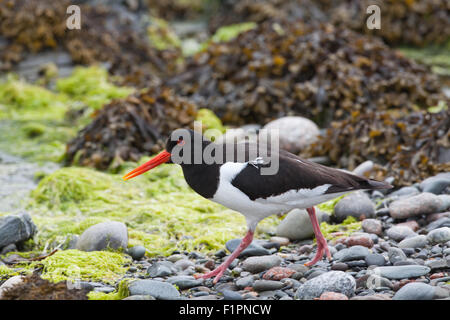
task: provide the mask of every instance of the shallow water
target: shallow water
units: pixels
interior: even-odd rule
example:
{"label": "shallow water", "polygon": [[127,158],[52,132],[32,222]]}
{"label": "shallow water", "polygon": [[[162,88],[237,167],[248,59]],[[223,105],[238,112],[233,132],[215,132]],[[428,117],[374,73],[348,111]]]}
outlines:
{"label": "shallow water", "polygon": [[38,173],[49,174],[60,167],[54,163],[47,163],[40,165],[26,161],[18,157],[13,156],[3,152],[0,149],[0,212],[9,212],[18,210],[24,208],[30,191],[36,187],[38,182],[35,176]]}

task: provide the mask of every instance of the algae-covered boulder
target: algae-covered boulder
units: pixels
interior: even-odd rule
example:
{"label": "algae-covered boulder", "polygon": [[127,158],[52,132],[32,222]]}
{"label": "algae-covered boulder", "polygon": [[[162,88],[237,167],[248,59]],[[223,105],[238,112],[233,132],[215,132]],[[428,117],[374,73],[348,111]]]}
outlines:
{"label": "algae-covered boulder", "polygon": [[77,249],[84,251],[98,251],[110,248],[111,249],[125,249],[128,244],[128,233],[126,225],[124,223],[113,221],[100,223],[86,229],[80,237],[77,242]]}

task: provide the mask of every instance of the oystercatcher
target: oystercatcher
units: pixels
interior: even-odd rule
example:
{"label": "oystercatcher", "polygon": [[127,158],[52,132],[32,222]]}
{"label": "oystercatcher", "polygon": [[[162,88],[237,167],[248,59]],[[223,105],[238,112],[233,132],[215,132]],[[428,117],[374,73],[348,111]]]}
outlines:
{"label": "oystercatcher", "polygon": [[[248,230],[237,249],[216,269],[199,277],[208,278],[215,276],[214,283],[218,281],[232,261],[252,242],[255,229],[259,221],[273,214],[284,213],[296,208],[307,209],[317,241],[317,252],[312,261],[308,262],[307,266],[313,265],[325,255],[331,259],[326,240],[320,230],[314,206],[354,190],[371,190],[392,188],[388,183],[373,180],[321,165],[301,158],[286,151],[273,149],[266,145],[262,148],[258,143],[249,143],[217,144],[208,140],[195,130],[179,129],[173,132],[167,141],[165,150],[147,162],[122,177],[127,180],[137,176],[163,163],[176,163],[181,165],[185,179],[190,187],[203,197],[223,205],[244,215],[246,219]],[[278,171],[274,174],[262,174],[262,170],[269,167],[274,158],[278,161]],[[206,158],[206,154],[212,155],[215,161]]]}

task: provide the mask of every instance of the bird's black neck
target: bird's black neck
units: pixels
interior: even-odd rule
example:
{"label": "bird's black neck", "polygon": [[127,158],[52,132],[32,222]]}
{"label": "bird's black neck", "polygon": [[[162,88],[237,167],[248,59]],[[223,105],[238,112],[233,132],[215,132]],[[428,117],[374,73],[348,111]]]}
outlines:
{"label": "bird's black neck", "polygon": [[185,179],[189,186],[196,192],[202,196],[209,199],[213,198],[213,197],[217,190],[219,182],[220,170],[220,165],[216,164],[207,164],[203,163],[201,164],[181,164]]}

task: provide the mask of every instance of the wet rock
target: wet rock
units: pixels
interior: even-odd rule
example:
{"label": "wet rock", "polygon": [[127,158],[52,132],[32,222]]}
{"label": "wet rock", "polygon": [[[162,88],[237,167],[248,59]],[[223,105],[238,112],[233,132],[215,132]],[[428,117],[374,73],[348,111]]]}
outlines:
{"label": "wet rock", "polygon": [[281,264],[282,260],[279,256],[275,255],[268,255],[266,256],[250,257],[245,260],[244,261],[242,265],[243,269],[252,273],[256,273],[269,269],[273,267],[278,266]]}
{"label": "wet rock", "polygon": [[0,218],[0,248],[13,244],[19,243],[29,239],[36,233],[37,229],[36,225],[33,222],[30,215],[26,211],[17,215],[11,215],[5,216]]}
{"label": "wet rock", "polygon": [[269,130],[279,130],[279,137],[280,149],[286,150],[292,153],[297,154],[316,141],[319,134],[319,129],[315,123],[309,119],[297,116],[290,116],[286,117],[283,117],[272,121],[265,125],[263,129]]}
{"label": "wet rock", "polygon": [[108,221],[94,225],[85,230],[82,234],[77,242],[77,249],[83,251],[98,251],[103,250],[109,248],[116,249],[123,248],[127,248],[128,242],[128,233],[127,228],[125,224],[121,222],[112,221]]}
{"label": "wet rock", "polygon": [[273,290],[277,290],[283,288],[284,286],[284,284],[283,283],[279,281],[267,280],[256,280],[253,285],[253,289],[258,292]]}
{"label": "wet rock", "polygon": [[345,249],[341,250],[334,254],[333,258],[341,262],[343,262],[355,260],[365,259],[366,256],[370,254],[370,252],[366,247],[360,246],[352,246],[352,247]]}
{"label": "wet rock", "polygon": [[415,236],[403,239],[398,245],[399,248],[422,248],[426,246],[427,242],[427,237],[424,235],[419,235]]}
{"label": "wet rock", "polygon": [[405,285],[399,290],[396,293],[393,298],[393,300],[431,300],[435,298],[436,294],[436,287],[423,283],[417,282],[413,282]]}
{"label": "wet rock", "polygon": [[204,280],[202,279],[196,279],[192,276],[185,276],[181,275],[183,276],[174,276],[170,277],[166,280],[167,282],[175,285],[181,290],[187,289],[198,286],[202,285],[202,284]]}
{"label": "wet rock", "polygon": [[378,267],[372,270],[376,274],[389,279],[397,279],[414,278],[422,276],[427,274],[432,270],[428,267],[419,265],[404,265],[402,266],[386,266]]}
{"label": "wet rock", "polygon": [[163,277],[171,275],[177,272],[177,269],[172,262],[168,261],[159,261],[161,262],[156,262],[151,265],[147,270],[147,274],[151,277],[153,278],[158,277]]}
{"label": "wet rock", "polygon": [[348,297],[345,295],[341,293],[331,292],[325,292],[323,293],[322,293],[319,299],[320,300],[348,300]]}
{"label": "wet rock", "polygon": [[391,247],[388,251],[388,255],[389,261],[393,264],[400,261],[405,261],[407,258],[406,254],[400,249],[399,248]]}
{"label": "wet rock", "polygon": [[450,218],[448,217],[443,217],[441,218],[436,220],[432,222],[426,226],[426,231],[429,232],[435,229],[443,227],[450,227]]}
{"label": "wet rock", "polygon": [[443,227],[431,231],[428,233],[427,238],[428,241],[433,244],[440,243],[444,243],[450,240],[450,228],[448,227]]}
{"label": "wet rock", "polygon": [[365,257],[365,261],[368,266],[374,265],[379,266],[384,266],[386,262],[386,261],[385,257],[381,254],[375,253],[370,253]]}
{"label": "wet rock", "polygon": [[252,274],[248,276],[237,279],[235,285],[240,289],[242,289],[246,287],[250,287],[254,285],[253,284],[255,280]]}
{"label": "wet rock", "polygon": [[325,292],[334,292],[341,293],[349,297],[353,296],[356,286],[355,281],[353,277],[341,271],[331,271],[322,274],[312,279],[307,281],[302,285],[298,289],[296,293],[296,297],[301,300],[307,300],[311,299],[318,298]]}
{"label": "wet rock", "polygon": [[450,186],[450,174],[446,173],[442,173],[444,174],[439,174],[433,177],[430,177],[424,180],[420,183],[420,187],[423,192],[427,192],[435,194],[441,194],[446,188]]}
{"label": "wet rock", "polygon": [[[299,240],[310,239],[314,237],[314,233],[310,219],[308,214],[306,210],[296,209],[290,211],[287,215],[276,228],[276,235],[280,237],[285,237],[291,240]],[[316,210],[316,215],[319,222],[327,221],[328,217],[326,213]]]}
{"label": "wet rock", "polygon": [[[239,256],[239,258],[242,258],[252,256],[258,256],[269,255],[270,251],[267,249],[259,245],[253,241]],[[236,250],[239,245],[241,241],[241,239],[233,239],[228,241],[227,241],[225,245],[227,249],[231,252],[235,252],[233,251]]]}
{"label": "wet rock", "polygon": [[404,226],[392,226],[392,227],[386,230],[386,235],[391,239],[396,241],[400,241],[408,237],[417,236],[417,234],[408,227]]}
{"label": "wet rock", "polygon": [[378,235],[378,236],[382,235],[382,224],[379,220],[375,219],[366,219],[362,221],[362,227],[365,232]]}
{"label": "wet rock", "polygon": [[180,294],[176,288],[171,284],[165,282],[145,279],[146,280],[136,280],[130,283],[128,287],[131,296],[136,295],[149,295],[154,297],[160,300],[175,300],[180,298]]}
{"label": "wet rock", "polygon": [[424,214],[430,214],[435,213],[440,211],[442,207],[442,200],[435,195],[431,193],[424,192],[418,195],[397,200],[391,203],[389,206],[390,215],[396,219],[405,219],[416,216]]}
{"label": "wet rock", "polygon": [[292,269],[284,267],[274,267],[270,269],[264,274],[263,279],[268,280],[276,280],[278,281],[282,279],[291,277],[296,271]]}
{"label": "wet rock", "polygon": [[358,219],[362,219],[375,217],[375,207],[370,199],[364,192],[360,191],[356,191],[345,197],[339,201],[336,205],[334,209],[334,216],[337,222],[341,222],[345,220],[348,216],[352,216]]}
{"label": "wet rock", "polygon": [[134,259],[132,260],[138,260],[142,259],[145,255],[146,251],[145,247],[140,245],[136,245],[138,246],[134,246],[129,249],[128,250],[129,255]]}

